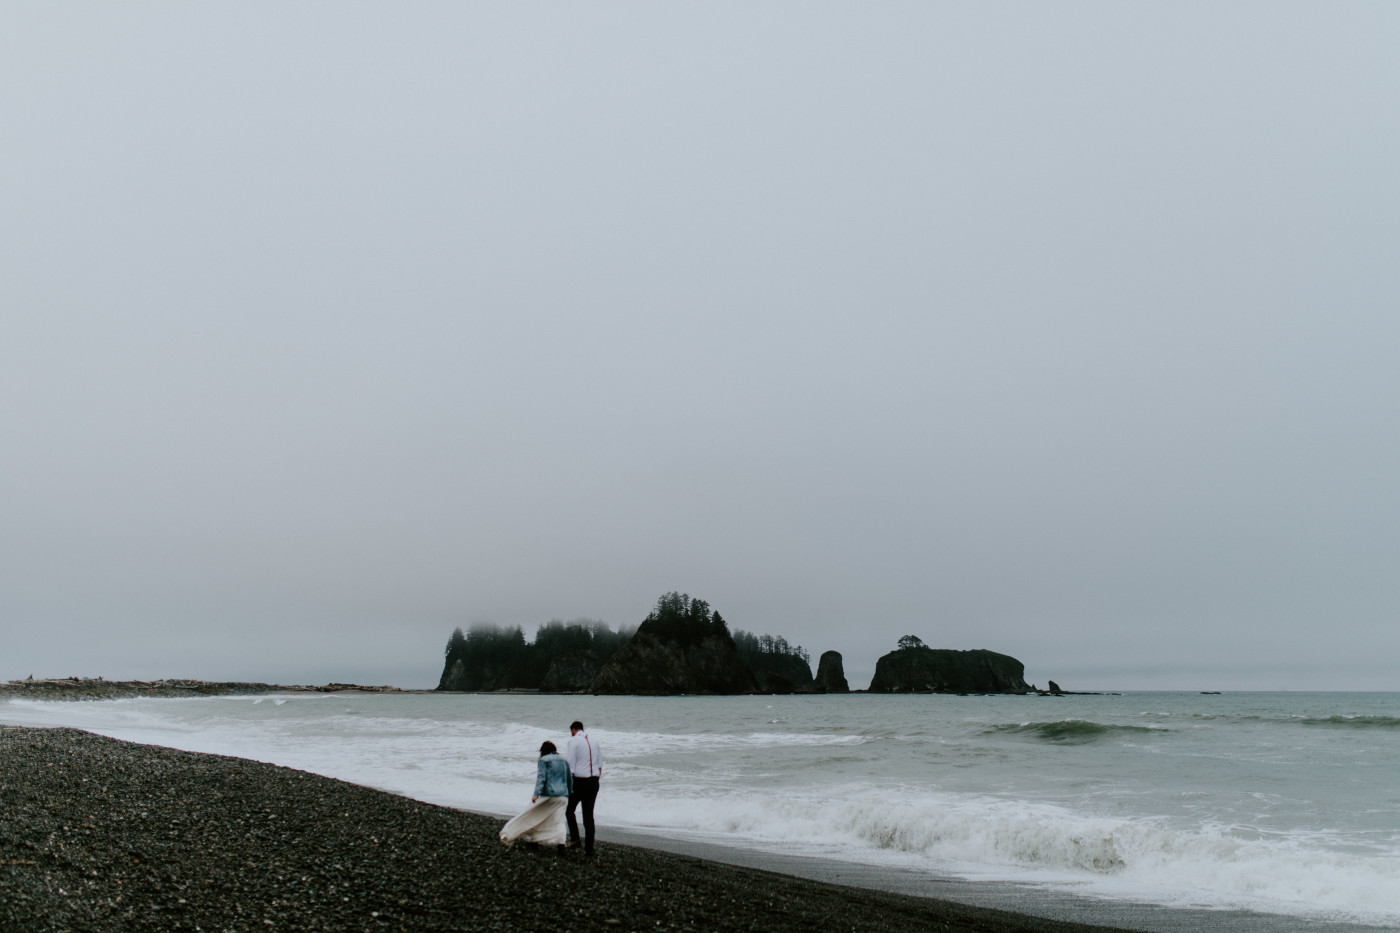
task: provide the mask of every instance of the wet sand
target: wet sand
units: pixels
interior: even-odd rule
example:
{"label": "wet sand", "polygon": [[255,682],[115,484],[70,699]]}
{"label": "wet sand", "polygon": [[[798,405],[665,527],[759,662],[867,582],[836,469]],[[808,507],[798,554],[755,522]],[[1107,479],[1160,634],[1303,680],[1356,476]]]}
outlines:
{"label": "wet sand", "polygon": [[597,856],[502,847],[497,840],[500,819],[438,806],[295,770],[246,760],[122,742],[75,730],[0,727],[0,931],[84,930],[589,931],[941,931],[945,933],[1085,933],[1112,929],[909,895],[836,884],[616,842],[601,833]]}

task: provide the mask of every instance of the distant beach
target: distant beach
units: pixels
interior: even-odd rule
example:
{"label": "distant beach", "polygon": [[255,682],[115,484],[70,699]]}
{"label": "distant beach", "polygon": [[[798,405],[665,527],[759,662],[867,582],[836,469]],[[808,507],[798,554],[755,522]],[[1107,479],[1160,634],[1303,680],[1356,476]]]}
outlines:
{"label": "distant beach", "polygon": [[102,678],[72,677],[0,681],[0,697],[7,696],[39,700],[84,699],[114,699],[141,696],[162,697],[237,695],[250,695],[281,692],[304,693],[331,693],[342,692],[387,693],[419,692],[386,685],[371,686],[343,683],[330,683],[323,685],[282,685],[259,682],[218,682],[179,678],[171,678],[148,681],[109,681]]}
{"label": "distant beach", "polygon": [[0,737],[0,928],[19,930],[516,930],[777,931],[852,930],[969,933],[1086,933],[1111,929],[1056,921],[937,900],[828,884],[623,844],[602,844],[597,857],[503,848],[496,839],[500,819],[421,802],[292,769],[224,756],[199,754],[114,740],[75,730],[3,726]]}

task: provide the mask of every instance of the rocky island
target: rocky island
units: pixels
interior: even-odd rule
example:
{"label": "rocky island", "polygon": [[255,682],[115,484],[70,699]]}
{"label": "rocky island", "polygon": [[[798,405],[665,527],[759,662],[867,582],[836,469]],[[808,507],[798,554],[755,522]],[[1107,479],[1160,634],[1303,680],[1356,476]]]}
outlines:
{"label": "rocky island", "polygon": [[1036,692],[1024,680],[1024,664],[1010,656],[987,650],[962,651],[929,648],[918,637],[910,635],[900,639],[896,650],[883,656],[878,660],[869,691],[873,693],[1001,693],[1022,694]]}
{"label": "rocky island", "polygon": [[831,650],[823,653],[820,658],[816,680],[820,692],[829,693],[849,693],[850,689],[844,673],[842,656],[838,651]]}
{"label": "rocky island", "polygon": [[[705,601],[672,591],[659,599],[655,608],[635,630],[613,630],[598,620],[552,621],[540,627],[533,642],[527,641],[520,627],[473,626],[469,631],[455,630],[447,643],[443,671],[436,690],[473,692],[536,691],[549,693],[694,694],[773,693],[825,693],[824,682],[812,676],[809,653],[799,645],[791,645],[784,638],[729,630],[727,621]],[[833,693],[846,689],[838,655],[834,655],[836,675],[827,678],[840,685]]]}
{"label": "rocky island", "polygon": [[[485,692],[506,690],[630,695],[852,693],[844,673],[841,653],[823,652],[814,678],[807,650],[780,637],[729,630],[727,621],[704,600],[673,591],[660,597],[655,608],[635,631],[613,631],[600,621],[582,620],[567,624],[555,620],[541,627],[532,644],[518,627],[474,626],[468,634],[457,628],[449,642],[438,690]],[[901,637],[895,650],[878,659],[868,693],[1016,694],[1063,695],[1053,680],[1049,691],[1039,690],[1024,680],[1024,663],[1011,656],[983,649],[966,651],[931,648],[915,635]]]}

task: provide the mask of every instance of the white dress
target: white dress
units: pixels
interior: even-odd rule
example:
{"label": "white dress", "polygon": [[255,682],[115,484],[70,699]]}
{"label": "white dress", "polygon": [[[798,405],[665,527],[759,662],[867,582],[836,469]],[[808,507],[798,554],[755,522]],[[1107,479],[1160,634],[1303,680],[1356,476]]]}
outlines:
{"label": "white dress", "polygon": [[563,796],[541,796],[534,804],[505,824],[500,833],[500,841],[507,846],[513,845],[516,841],[531,842],[547,845],[563,845],[566,840],[566,829],[565,814],[568,798]]}

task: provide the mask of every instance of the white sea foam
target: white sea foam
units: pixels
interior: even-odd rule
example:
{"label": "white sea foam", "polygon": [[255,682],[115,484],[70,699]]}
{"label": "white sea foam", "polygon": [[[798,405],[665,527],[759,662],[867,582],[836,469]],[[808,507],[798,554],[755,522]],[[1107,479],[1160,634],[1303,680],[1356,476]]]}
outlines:
{"label": "white sea foam", "polygon": [[733,842],[737,837],[761,848],[924,870],[972,879],[1071,885],[1078,893],[1183,906],[1226,907],[1382,924],[1400,921],[1400,857],[1325,852],[1291,840],[1244,840],[1222,832],[1185,832],[1164,827],[1157,821],[1086,817],[1055,807],[959,795],[895,794],[878,787],[833,788],[830,796],[732,794],[697,800],[702,789],[690,784],[673,797],[623,793],[605,815],[646,814],[632,824],[641,830],[681,830],[692,836]]}

